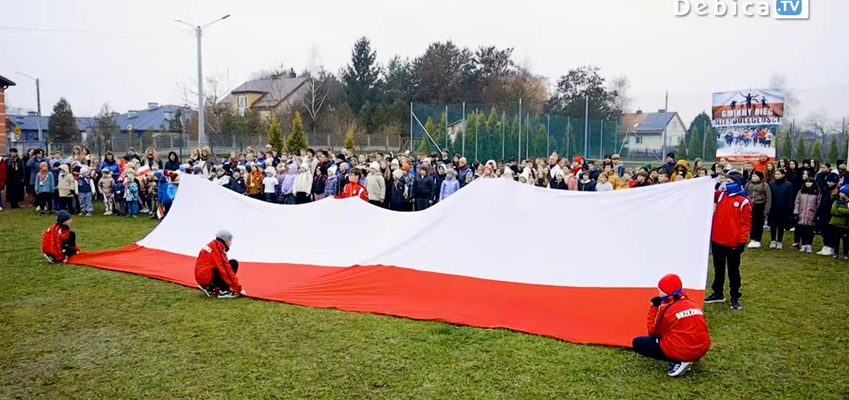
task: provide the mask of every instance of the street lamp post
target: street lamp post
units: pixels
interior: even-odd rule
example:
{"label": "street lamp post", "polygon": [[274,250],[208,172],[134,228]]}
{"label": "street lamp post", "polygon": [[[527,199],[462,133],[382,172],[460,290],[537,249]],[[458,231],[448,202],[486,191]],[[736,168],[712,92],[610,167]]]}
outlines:
{"label": "street lamp post", "polygon": [[40,93],[40,81],[38,78],[34,78],[21,72],[17,72],[17,74],[30,79],[34,81],[36,86],[37,104],[37,118],[38,140],[40,143],[43,142],[43,134],[41,122],[42,112],[41,108]]}
{"label": "street lamp post", "polygon": [[197,54],[198,104],[198,137],[199,147],[206,146],[204,101],[202,63],[202,40],[203,30],[215,23],[230,17],[230,13],[203,26],[191,24],[182,20],[175,20],[175,22],[190,26],[194,31],[197,38]]}

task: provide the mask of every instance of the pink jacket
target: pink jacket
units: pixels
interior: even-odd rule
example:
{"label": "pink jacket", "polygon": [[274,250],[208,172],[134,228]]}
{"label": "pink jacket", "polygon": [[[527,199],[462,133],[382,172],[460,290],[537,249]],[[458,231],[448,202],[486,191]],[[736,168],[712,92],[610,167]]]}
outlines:
{"label": "pink jacket", "polygon": [[798,224],[806,226],[816,226],[816,214],[822,196],[818,194],[805,194],[801,192],[797,196],[795,201],[794,214],[799,216]]}

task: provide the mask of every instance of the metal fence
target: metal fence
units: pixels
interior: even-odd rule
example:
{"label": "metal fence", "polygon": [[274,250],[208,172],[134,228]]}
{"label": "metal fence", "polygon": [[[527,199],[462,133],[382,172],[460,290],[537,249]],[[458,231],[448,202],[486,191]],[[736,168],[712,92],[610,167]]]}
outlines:
{"label": "metal fence", "polygon": [[457,153],[469,159],[483,162],[490,159],[522,159],[530,157],[546,157],[556,150],[563,156],[583,155],[589,158],[601,158],[605,155],[620,153],[623,158],[657,158],[655,153],[645,150],[630,153],[624,144],[624,135],[618,133],[620,121],[604,121],[536,114],[521,111],[518,102],[495,104],[467,104],[456,106],[411,105],[411,129],[409,134],[412,139],[411,150],[428,153],[447,147],[452,154]]}

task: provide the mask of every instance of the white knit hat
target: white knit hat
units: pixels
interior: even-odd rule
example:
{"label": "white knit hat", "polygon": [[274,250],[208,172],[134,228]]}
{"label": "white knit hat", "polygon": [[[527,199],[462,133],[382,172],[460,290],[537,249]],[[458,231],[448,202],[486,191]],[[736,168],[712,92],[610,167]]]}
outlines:
{"label": "white knit hat", "polygon": [[376,170],[374,171],[380,172],[381,170],[379,163],[375,162],[373,162],[369,165],[369,169]]}

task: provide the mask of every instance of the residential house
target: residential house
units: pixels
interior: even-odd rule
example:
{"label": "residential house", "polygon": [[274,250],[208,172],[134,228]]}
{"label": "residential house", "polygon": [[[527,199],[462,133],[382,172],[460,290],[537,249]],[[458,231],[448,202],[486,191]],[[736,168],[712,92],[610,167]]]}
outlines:
{"label": "residential house", "polygon": [[129,110],[127,113],[115,115],[115,121],[121,132],[125,134],[131,131],[138,135],[168,131],[176,118],[181,115],[183,122],[183,126],[187,128],[189,119],[196,112],[188,108],[175,105],[161,105],[154,102],[150,102],[146,109],[134,110]]}
{"label": "residential house", "polygon": [[[20,147],[19,150],[38,147],[45,148],[39,141],[39,127],[41,128],[43,136],[46,140],[49,136],[48,127],[50,116],[42,115],[39,120],[38,113],[33,111],[23,115],[10,115],[6,117],[6,123],[12,135],[9,139],[12,144]],[[88,132],[90,132],[95,123],[94,117],[76,117],[77,125],[84,141]]]}
{"label": "residential house", "polygon": [[639,110],[635,113],[630,113],[623,115],[619,129],[617,133],[623,136],[623,143],[629,150],[630,154],[652,154],[662,158],[663,136],[665,131],[667,149],[676,149],[684,141],[686,128],[678,113],[659,109],[657,113],[645,113]]}
{"label": "residential house", "polygon": [[0,75],[0,155],[4,155],[8,153],[7,138],[6,114],[5,113],[5,91],[8,87],[17,85],[14,82]]}
{"label": "residential house", "polygon": [[249,110],[259,112],[260,116],[269,120],[274,113],[282,113],[294,106],[300,105],[309,89],[308,78],[289,76],[277,76],[272,78],[249,80],[234,89],[218,103],[218,107],[229,107],[241,115]]}

